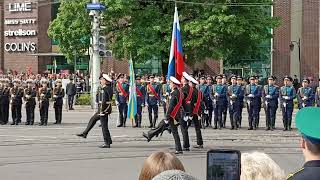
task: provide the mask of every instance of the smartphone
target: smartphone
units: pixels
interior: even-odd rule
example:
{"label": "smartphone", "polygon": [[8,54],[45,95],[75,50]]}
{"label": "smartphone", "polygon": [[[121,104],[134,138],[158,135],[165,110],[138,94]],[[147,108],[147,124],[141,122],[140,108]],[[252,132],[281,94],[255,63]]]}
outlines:
{"label": "smartphone", "polygon": [[234,150],[227,150],[221,149],[223,150],[209,150],[207,153],[207,180],[240,180],[241,168],[241,155],[240,151]]}

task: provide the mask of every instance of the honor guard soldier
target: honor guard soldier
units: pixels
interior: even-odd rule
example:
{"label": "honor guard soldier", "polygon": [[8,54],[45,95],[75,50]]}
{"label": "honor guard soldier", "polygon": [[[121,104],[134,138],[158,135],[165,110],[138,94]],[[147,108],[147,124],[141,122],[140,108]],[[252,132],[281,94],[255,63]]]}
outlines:
{"label": "honor guard soldier", "polygon": [[247,104],[247,108],[249,117],[248,116],[249,124],[249,130],[257,129],[257,124],[259,113],[259,107],[262,106],[258,104],[261,103],[261,99],[262,93],[259,88],[255,81],[255,76],[251,76],[249,80],[250,82],[250,84],[246,86],[245,93],[246,100]]}
{"label": "honor guard soldier", "polygon": [[217,74],[216,79],[217,84],[213,86],[212,97],[213,95],[214,117],[214,129],[216,129],[219,127],[220,130],[223,126],[223,120],[222,115],[227,97],[227,90],[226,86],[222,84],[222,75],[218,75]]}
{"label": "honor guard soldier", "polygon": [[163,106],[164,114],[166,114],[168,101],[170,92],[171,92],[170,88],[169,81],[165,81],[167,82],[162,85],[162,89],[161,98]]}
{"label": "honor guard soldier", "polygon": [[66,93],[68,97],[68,106],[69,110],[74,110],[73,105],[74,101],[74,97],[76,94],[77,90],[75,84],[73,82],[73,78],[71,75],[69,79],[71,81],[67,84],[66,89]]}
{"label": "honor guard soldier", "polygon": [[13,82],[13,86],[10,90],[11,101],[11,105],[12,119],[13,121],[11,125],[18,125],[20,122],[21,124],[21,112],[22,106],[23,90],[20,86],[21,84],[21,80],[19,79],[14,79]]}
{"label": "honor guard soldier", "polygon": [[54,101],[55,117],[56,122],[53,124],[61,124],[62,120],[62,113],[63,103],[63,99],[65,95],[65,91],[62,87],[62,83],[61,79],[57,79],[56,82],[56,87],[53,88],[53,96],[52,96]]}
{"label": "honor guard soldier", "polygon": [[302,82],[302,87],[298,89],[297,96],[298,101],[299,109],[301,109],[305,107],[308,107],[313,106],[313,98],[314,94],[312,90],[313,89],[309,87],[310,81],[310,80],[305,78]]}
{"label": "honor guard soldier", "polygon": [[[258,108],[259,109],[256,123],[257,129],[259,126],[260,118],[260,114],[262,107],[262,99],[260,98],[258,98],[259,103]],[[261,90],[261,94],[263,92],[263,88],[260,84],[259,86],[259,77],[257,74],[255,77],[255,83],[257,86],[259,90],[260,92]]]}
{"label": "honor guard soldier", "polygon": [[240,126],[240,119],[241,107],[243,103],[243,100],[244,92],[241,86],[237,84],[237,76],[232,76],[231,79],[231,84],[228,88],[228,96],[229,108],[230,122],[231,126],[231,130],[236,129],[238,129]]}
{"label": "honor guard soldier", "polygon": [[97,101],[99,104],[99,109],[100,109],[99,113],[102,130],[104,142],[105,143],[99,147],[101,148],[110,148],[110,146],[112,143],[112,141],[109,129],[108,128],[108,118],[112,111],[112,105],[113,89],[111,85],[112,80],[108,75],[104,74],[103,73],[102,78],[100,78],[101,89],[98,93],[98,97]]}
{"label": "honor guard soldier", "polygon": [[27,86],[24,90],[24,97],[26,112],[26,125],[33,125],[34,123],[34,112],[36,104],[36,101],[37,91],[34,85],[34,81],[32,79],[28,79],[27,81],[26,79]]}
{"label": "honor guard soldier", "polygon": [[[149,77],[149,81],[150,81],[146,88],[147,90],[147,94],[146,101],[148,108],[149,120],[150,124],[149,128],[155,128],[157,119],[158,119],[158,108],[160,100],[160,95],[161,89],[157,83],[155,82],[154,81],[154,75],[150,75]],[[152,117],[152,116],[152,111],[154,115],[154,117]]]}
{"label": "honor guard soldier", "polygon": [[242,96],[239,97],[239,101],[240,107],[239,112],[240,110],[239,115],[239,128],[241,128],[242,120],[242,114],[244,106],[244,96],[245,88],[243,84],[243,78],[241,76],[237,76],[237,85],[240,86],[241,92]]}
{"label": "honor guard soldier", "polygon": [[[316,89],[315,98],[315,102],[317,107],[320,107],[320,86],[318,87]],[[320,78],[319,81],[320,82]],[[320,83],[318,84],[320,85]]]}
{"label": "honor guard soldier", "polygon": [[142,109],[145,105],[145,100],[146,92],[145,85],[144,87],[141,83],[141,78],[142,77],[138,76],[136,78],[136,85],[137,101],[137,115],[135,117],[135,127],[141,127],[142,117]]}
{"label": "honor guard soldier", "polygon": [[126,126],[127,112],[128,107],[127,103],[129,96],[129,86],[128,84],[124,82],[124,74],[120,74],[117,78],[118,80],[116,86],[116,105],[118,106],[119,114],[119,120],[120,122],[118,126],[116,127],[124,127]]}
{"label": "honor guard soldier", "polygon": [[48,80],[44,78],[40,80],[42,87],[39,88],[38,93],[38,98],[40,114],[40,122],[39,126],[47,126],[48,120],[48,114],[49,104],[49,100],[51,97],[51,89],[47,87],[48,85]]}
{"label": "honor guard soldier", "polygon": [[294,104],[293,100],[294,100],[296,96],[296,92],[295,89],[292,84],[293,80],[292,77],[286,76],[285,76],[283,80],[284,82],[284,86],[281,87],[280,92],[280,104],[282,112],[283,121],[284,129],[283,129],[284,131],[291,130],[292,116],[292,115],[294,108]]}
{"label": "honor guard soldier", "polygon": [[[225,98],[224,101],[223,113],[222,114],[223,128],[227,127],[226,126],[227,113],[228,109],[228,103],[229,105],[228,100],[229,99]],[[227,76],[226,75],[222,75],[222,85],[226,86],[225,87],[225,89],[229,89],[228,88]]]}
{"label": "honor guard soldier", "polygon": [[[206,107],[209,107],[210,92],[208,87],[205,83],[205,76],[201,76],[200,78],[200,82],[198,86],[199,89],[202,93],[205,98],[204,99],[204,104],[202,104]],[[201,123],[204,128],[204,126],[208,127],[209,125],[209,110],[206,108],[202,108],[201,111],[202,109],[201,114],[202,114],[201,118],[202,116],[202,121]]]}
{"label": "honor guard soldier", "polygon": [[2,120],[1,124],[4,125],[8,123],[9,119],[9,114],[10,98],[10,93],[9,80],[8,78],[4,78],[3,83],[3,88],[1,96],[1,106],[0,104],[1,111],[0,115]]}
{"label": "honor guard soldier", "polygon": [[289,175],[287,179],[290,180],[319,180],[320,176],[320,170],[319,172],[320,166],[320,122],[319,120],[320,108],[314,107],[307,107],[309,108],[304,108],[297,112],[296,119],[296,126],[300,133],[302,137],[300,141],[300,146],[304,155],[306,161],[304,165],[301,169],[294,173]]}
{"label": "honor guard soldier", "polygon": [[[208,117],[208,123],[210,127],[212,127],[212,123],[213,109],[213,101],[212,96],[209,95],[208,97],[208,101],[207,108],[209,112]],[[209,91],[209,93],[211,93],[213,88],[213,78],[210,76],[208,76],[207,79],[207,84]]]}
{"label": "honor guard soldier", "polygon": [[183,153],[179,135],[177,127],[179,122],[181,121],[181,109],[183,102],[184,95],[183,94],[179,87],[181,84],[176,78],[171,76],[170,79],[170,87],[172,91],[170,95],[170,100],[167,113],[166,115],[166,119],[161,121],[157,127],[157,128],[151,130],[147,133],[143,133],[143,135],[148,141],[149,142],[154,136],[158,136],[166,127],[166,124],[169,124],[175,143],[175,154],[181,154]]}
{"label": "honor guard soldier", "polygon": [[276,76],[270,76],[268,79],[268,85],[265,85],[263,91],[263,98],[264,106],[266,117],[266,130],[274,130],[275,128],[276,112],[278,108],[279,89],[279,87],[275,85]]}

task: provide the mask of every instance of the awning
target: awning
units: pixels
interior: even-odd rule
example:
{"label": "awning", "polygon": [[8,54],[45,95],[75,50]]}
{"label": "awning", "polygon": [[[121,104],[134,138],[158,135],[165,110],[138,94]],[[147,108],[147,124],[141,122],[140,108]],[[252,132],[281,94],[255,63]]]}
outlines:
{"label": "awning", "polygon": [[58,56],[64,56],[64,54],[60,53],[56,53],[50,52],[48,53],[41,53],[27,54],[27,56],[40,56],[38,57],[43,56],[51,57]]}

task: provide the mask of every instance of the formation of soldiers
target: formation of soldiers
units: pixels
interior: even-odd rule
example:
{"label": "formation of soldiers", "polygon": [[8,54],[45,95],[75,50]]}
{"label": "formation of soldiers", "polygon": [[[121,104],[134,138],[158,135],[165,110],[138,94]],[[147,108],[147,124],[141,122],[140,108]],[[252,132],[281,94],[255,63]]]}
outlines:
{"label": "formation of soldiers", "polygon": [[[60,78],[55,81],[55,87],[51,88],[48,86],[49,82],[45,77],[38,81],[32,79],[28,79],[24,81],[18,78],[14,79],[11,81],[7,78],[0,78],[0,124],[4,125],[9,123],[9,111],[11,110],[12,121],[11,125],[18,125],[22,123],[22,116],[23,104],[25,109],[26,114],[26,118],[25,125],[35,125],[35,109],[38,104],[40,115],[40,119],[39,126],[48,126],[48,111],[50,103],[53,101],[53,106],[55,110],[55,120],[54,124],[61,124],[62,120],[62,115],[63,99],[65,95],[65,91],[62,87],[62,82]],[[73,91],[76,91],[75,87],[73,83],[69,83],[67,88]],[[68,102],[72,105],[69,104],[69,109],[73,109],[72,106],[73,102]],[[71,95],[74,96],[75,92],[70,92]]]}

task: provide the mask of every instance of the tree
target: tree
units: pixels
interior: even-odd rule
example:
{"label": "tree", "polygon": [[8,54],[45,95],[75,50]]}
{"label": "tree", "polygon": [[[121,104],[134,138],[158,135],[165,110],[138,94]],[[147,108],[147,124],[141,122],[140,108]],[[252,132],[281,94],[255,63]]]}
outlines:
{"label": "tree", "polygon": [[[267,5],[273,2],[269,0],[215,0],[213,4],[178,4],[184,52],[187,56],[187,61],[190,63],[203,60],[207,58],[218,59],[223,59],[226,64],[239,64],[241,59],[250,55],[254,55],[259,54],[258,48],[261,43],[271,38],[270,29],[275,27],[279,24],[279,20],[270,16]],[[107,35],[110,48],[117,59],[126,59],[131,54],[135,62],[144,62],[150,59],[157,58],[164,62],[168,61],[170,46],[174,8],[174,4],[165,0],[100,0],[107,6],[107,10],[103,14],[103,24],[106,28],[103,33]],[[82,6],[73,2],[80,2],[85,3],[85,0],[76,0],[68,5],[62,2],[57,20],[53,21],[51,25],[52,32],[50,37],[59,40],[65,52],[69,52],[70,45],[74,40],[69,40],[70,36],[63,34],[59,36],[59,32],[66,32],[66,34],[73,34],[72,37],[77,38],[90,35],[89,20],[88,13],[79,9]],[[83,25],[71,28],[61,27],[65,25],[69,25],[68,21],[74,18],[80,18]],[[235,3],[246,3],[242,6],[229,6],[230,2]],[[261,3],[261,6],[244,6],[248,3]],[[75,7],[81,15],[73,16],[72,11]],[[193,0],[192,3],[200,3],[207,2],[206,0]],[[76,29],[82,27],[81,33]],[[67,31],[60,31],[62,29]]]}

